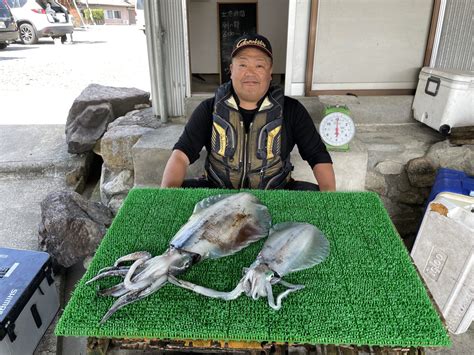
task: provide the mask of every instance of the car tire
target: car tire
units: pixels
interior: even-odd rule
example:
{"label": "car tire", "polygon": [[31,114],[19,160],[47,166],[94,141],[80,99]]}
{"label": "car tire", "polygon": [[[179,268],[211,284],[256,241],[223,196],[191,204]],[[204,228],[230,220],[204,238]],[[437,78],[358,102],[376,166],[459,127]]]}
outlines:
{"label": "car tire", "polygon": [[26,45],[35,44],[38,42],[38,37],[34,28],[31,24],[26,23],[22,23],[24,24],[21,24],[19,30],[20,34],[20,38],[23,44],[28,44]]}
{"label": "car tire", "polygon": [[9,45],[6,43],[0,43],[0,50],[6,49],[5,48]]}
{"label": "car tire", "polygon": [[67,40],[67,36],[66,35],[62,35],[61,38],[61,43],[64,44]]}

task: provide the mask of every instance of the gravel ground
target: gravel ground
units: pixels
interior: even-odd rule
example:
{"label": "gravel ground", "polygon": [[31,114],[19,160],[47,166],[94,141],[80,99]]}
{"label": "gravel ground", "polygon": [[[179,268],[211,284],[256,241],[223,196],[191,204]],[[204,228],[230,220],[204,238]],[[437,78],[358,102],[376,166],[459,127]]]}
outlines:
{"label": "gravel ground", "polygon": [[0,108],[0,124],[65,124],[69,109],[73,101],[87,85],[93,83],[121,87],[135,87],[150,92],[150,83],[145,34],[134,26],[97,26],[84,30],[76,30],[73,35],[73,41],[62,45],[59,40],[43,39],[36,45],[25,45],[15,43],[0,51]]}

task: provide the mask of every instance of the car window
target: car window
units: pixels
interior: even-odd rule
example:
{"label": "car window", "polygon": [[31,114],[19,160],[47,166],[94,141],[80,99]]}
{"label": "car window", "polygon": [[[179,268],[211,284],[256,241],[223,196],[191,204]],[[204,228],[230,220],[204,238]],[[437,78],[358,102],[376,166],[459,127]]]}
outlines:
{"label": "car window", "polygon": [[28,0],[7,0],[7,2],[11,9],[12,8],[18,8],[24,6]]}
{"label": "car window", "polygon": [[3,18],[7,18],[11,16],[6,4],[1,1],[3,0],[0,0],[0,17]]}

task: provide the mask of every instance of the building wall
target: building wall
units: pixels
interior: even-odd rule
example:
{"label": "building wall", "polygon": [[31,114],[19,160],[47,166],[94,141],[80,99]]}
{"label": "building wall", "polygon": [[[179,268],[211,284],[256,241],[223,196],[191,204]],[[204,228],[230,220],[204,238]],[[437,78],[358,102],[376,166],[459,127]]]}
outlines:
{"label": "building wall", "polygon": [[[217,9],[217,0],[188,0],[187,6],[188,10],[191,66],[192,73],[219,73],[218,34]],[[251,2],[257,2],[257,20],[258,30],[261,34],[266,36],[271,42],[274,54],[274,73],[285,73],[287,28],[288,20],[288,0],[256,0]],[[219,0],[220,3],[229,2],[245,2],[247,1],[224,0]]]}
{"label": "building wall", "polygon": [[446,1],[443,23],[439,43],[436,60],[436,67],[444,69],[453,69],[467,71],[474,71],[474,65],[473,57],[474,49],[474,29],[473,16],[474,0],[458,0],[456,1]]}
{"label": "building wall", "polygon": [[286,69],[285,94],[296,96],[304,96],[304,87],[306,67],[307,48],[308,42],[311,0],[289,0],[288,31]]}
{"label": "building wall", "polygon": [[[90,5],[90,8],[102,9],[104,10],[104,14],[105,16],[105,11],[109,10],[112,11],[120,11],[121,15],[121,19],[112,19],[104,18],[104,24],[111,25],[127,25],[135,23],[134,15],[134,11],[129,11],[130,9],[126,7],[122,7],[102,5]],[[131,19],[131,16],[133,16],[133,19]]]}
{"label": "building wall", "polygon": [[[383,4],[376,0],[358,0],[349,2],[326,0],[320,0],[314,67],[313,89],[381,89],[412,89],[416,87],[419,71],[422,66],[428,36],[433,0],[408,0],[392,1]],[[285,93],[291,95],[304,95],[304,89],[311,0],[290,0],[288,27],[288,49],[286,73]],[[322,84],[319,88],[315,88],[315,84]]]}

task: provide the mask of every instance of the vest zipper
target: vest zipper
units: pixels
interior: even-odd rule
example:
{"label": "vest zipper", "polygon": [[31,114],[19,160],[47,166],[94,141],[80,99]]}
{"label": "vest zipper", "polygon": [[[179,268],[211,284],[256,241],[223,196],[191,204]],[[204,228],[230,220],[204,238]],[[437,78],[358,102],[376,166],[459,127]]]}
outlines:
{"label": "vest zipper", "polygon": [[215,180],[219,183],[220,187],[225,188],[226,188],[226,186],[225,184],[222,180],[217,174],[212,167],[212,165],[210,162],[209,165],[208,170]]}
{"label": "vest zipper", "polygon": [[[243,159],[243,168],[241,181],[240,186],[241,189],[244,185],[244,183],[247,173],[247,161],[248,141],[248,134],[249,133],[245,132],[243,146],[243,155],[242,153]],[[245,129],[242,121],[240,122],[241,128],[244,132],[246,130]],[[252,125],[252,121],[249,126],[249,132],[251,131]]]}

